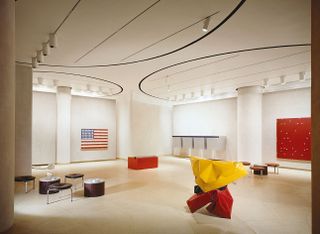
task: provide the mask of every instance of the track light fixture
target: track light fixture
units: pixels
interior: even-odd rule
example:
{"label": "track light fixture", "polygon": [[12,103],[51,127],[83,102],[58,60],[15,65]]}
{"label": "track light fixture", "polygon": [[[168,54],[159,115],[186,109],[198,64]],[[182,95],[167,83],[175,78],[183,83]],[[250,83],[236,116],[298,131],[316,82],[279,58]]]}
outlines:
{"label": "track light fixture", "polygon": [[280,76],[280,83],[281,85],[285,85],[286,84],[285,77],[286,76]]}
{"label": "track light fixture", "polygon": [[42,77],[38,77],[37,79],[38,83],[38,85],[43,85],[43,78]]}
{"label": "track light fixture", "polygon": [[37,68],[38,66],[37,58],[36,57],[32,57],[32,68]]}
{"label": "track light fixture", "polygon": [[213,88],[211,88],[211,96],[214,96],[215,92],[215,89]]}
{"label": "track light fixture", "polygon": [[299,75],[299,80],[301,81],[305,81],[306,80],[306,76],[305,72],[300,72]]}
{"label": "track light fixture", "polygon": [[264,87],[268,87],[269,85],[269,79],[267,78],[266,77],[263,81],[263,85]]}
{"label": "track light fixture", "polygon": [[202,29],[203,32],[207,32],[208,30],[209,23],[210,21],[210,17],[207,17],[204,21]]}
{"label": "track light fixture", "polygon": [[56,48],[57,46],[57,38],[55,34],[54,33],[50,33],[49,36],[49,46],[52,48]]}
{"label": "track light fixture", "polygon": [[53,86],[55,87],[59,86],[58,83],[58,81],[57,80],[53,80]]}
{"label": "track light fixture", "polygon": [[41,50],[38,50],[37,52],[37,56],[36,56],[38,64],[39,63],[43,63],[44,59],[43,55]]}
{"label": "track light fixture", "polygon": [[44,56],[46,56],[50,54],[50,48],[48,44],[49,43],[42,43],[42,52]]}

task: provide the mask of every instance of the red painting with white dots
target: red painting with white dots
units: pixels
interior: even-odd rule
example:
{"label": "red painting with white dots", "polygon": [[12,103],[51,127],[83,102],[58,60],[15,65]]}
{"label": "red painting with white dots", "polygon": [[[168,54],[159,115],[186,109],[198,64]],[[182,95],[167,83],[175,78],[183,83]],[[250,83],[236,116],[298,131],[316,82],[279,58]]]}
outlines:
{"label": "red painting with white dots", "polygon": [[307,118],[295,118],[277,119],[277,158],[282,159],[296,160],[311,161],[311,118],[309,117]]}

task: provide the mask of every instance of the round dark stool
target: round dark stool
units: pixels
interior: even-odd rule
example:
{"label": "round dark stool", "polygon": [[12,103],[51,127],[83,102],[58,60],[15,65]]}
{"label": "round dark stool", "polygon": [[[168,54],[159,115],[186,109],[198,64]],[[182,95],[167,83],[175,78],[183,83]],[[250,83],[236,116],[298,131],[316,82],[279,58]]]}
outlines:
{"label": "round dark stool", "polygon": [[15,182],[24,182],[25,186],[25,193],[29,192],[28,191],[28,182],[33,181],[33,189],[35,189],[35,177],[30,175],[26,175],[28,176],[19,176],[15,177]]}
{"label": "round dark stool", "polygon": [[64,182],[66,182],[68,178],[69,179],[75,180],[81,178],[82,180],[82,188],[84,185],[84,174],[78,173],[73,173],[65,175]]}
{"label": "round dark stool", "polygon": [[[49,195],[53,193],[57,193],[63,190],[65,190],[70,189],[70,193],[71,203],[73,200],[73,195],[72,184],[68,183],[55,183],[50,185],[49,186],[47,192],[47,204],[51,203],[50,202],[49,199]],[[55,202],[58,201],[60,200],[56,200]],[[63,199],[59,199],[61,200]]]}
{"label": "round dark stool", "polygon": [[57,183],[60,183],[60,177],[52,176],[47,176],[49,177],[44,177],[39,179],[39,193],[42,194],[47,194],[47,191],[50,185]]}
{"label": "round dark stool", "polygon": [[101,196],[105,194],[105,182],[103,179],[95,178],[91,178],[93,179],[88,179],[84,181],[84,196],[87,197],[94,197]]}

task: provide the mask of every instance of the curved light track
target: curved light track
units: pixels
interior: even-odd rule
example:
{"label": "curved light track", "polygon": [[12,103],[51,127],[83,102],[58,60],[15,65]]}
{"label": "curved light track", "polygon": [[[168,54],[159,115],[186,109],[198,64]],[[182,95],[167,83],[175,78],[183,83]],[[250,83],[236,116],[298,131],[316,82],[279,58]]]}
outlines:
{"label": "curved light track", "polygon": [[119,92],[109,95],[105,95],[108,96],[112,96],[117,95],[123,92],[123,87],[120,85],[114,82],[97,77],[86,75],[75,73],[67,72],[49,71],[45,70],[47,71],[35,71],[35,73],[42,73],[53,74],[68,75],[77,76],[89,79],[94,79],[92,80],[100,81],[106,83],[111,84],[119,88],[120,90]]}
{"label": "curved light track", "polygon": [[168,69],[174,67],[202,60],[221,56],[235,54],[243,53],[247,52],[258,51],[274,49],[288,48],[297,47],[309,47],[312,45],[309,43],[306,43],[302,44],[298,44],[280,45],[272,46],[260,47],[250,48],[238,50],[231,51],[214,54],[200,57],[184,61],[167,66],[159,69],[149,74],[142,79],[140,81],[138,85],[140,91],[145,94],[152,97],[163,100],[169,100],[166,98],[164,98],[153,95],[145,91],[142,87],[142,83],[152,76],[160,72]]}

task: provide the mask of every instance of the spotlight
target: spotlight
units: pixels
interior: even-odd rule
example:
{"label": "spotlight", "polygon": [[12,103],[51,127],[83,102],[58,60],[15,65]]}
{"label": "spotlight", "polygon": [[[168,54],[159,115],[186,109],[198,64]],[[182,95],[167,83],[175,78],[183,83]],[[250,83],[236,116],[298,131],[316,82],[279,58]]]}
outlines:
{"label": "spotlight", "polygon": [[32,68],[37,68],[38,66],[37,58],[36,57],[32,57]]}
{"label": "spotlight", "polygon": [[170,92],[170,85],[167,86],[167,91]]}
{"label": "spotlight", "polygon": [[50,54],[50,48],[48,44],[49,43],[42,43],[42,52],[44,56],[46,56]]}
{"label": "spotlight", "polygon": [[38,77],[37,79],[38,81],[38,85],[43,85],[43,78],[42,77]]}
{"label": "spotlight", "polygon": [[211,88],[211,96],[214,96],[215,92],[215,89],[213,88]]}
{"label": "spotlight", "polygon": [[42,63],[44,60],[44,58],[41,50],[38,50],[37,53],[37,57],[36,55],[37,61],[38,63]]}
{"label": "spotlight", "polygon": [[202,29],[203,32],[207,32],[208,30],[209,23],[210,21],[210,17],[207,17],[204,21],[204,23]]}
{"label": "spotlight", "polygon": [[301,82],[306,80],[306,76],[305,72],[300,72],[299,75],[299,79]]}
{"label": "spotlight", "polygon": [[109,88],[109,95],[113,95],[113,88]]}
{"label": "spotlight", "polygon": [[58,81],[57,80],[53,80],[53,86],[56,87],[58,86]]}
{"label": "spotlight", "polygon": [[286,76],[280,76],[280,83],[281,85],[285,85],[286,84],[285,77]]}
{"label": "spotlight", "polygon": [[49,46],[52,48],[56,48],[57,46],[57,39],[55,34],[54,33],[50,33],[49,36]]}
{"label": "spotlight", "polygon": [[87,90],[85,90],[89,93],[91,93],[92,92],[91,87],[90,83],[89,85],[88,83],[86,87],[87,87]]}
{"label": "spotlight", "polygon": [[267,78],[263,80],[263,85],[264,87],[268,87],[269,85],[269,79]]}

